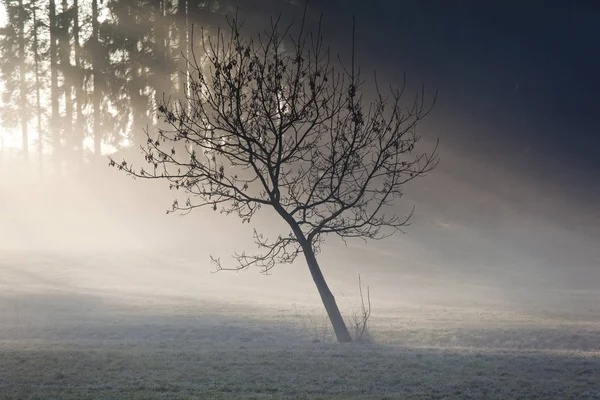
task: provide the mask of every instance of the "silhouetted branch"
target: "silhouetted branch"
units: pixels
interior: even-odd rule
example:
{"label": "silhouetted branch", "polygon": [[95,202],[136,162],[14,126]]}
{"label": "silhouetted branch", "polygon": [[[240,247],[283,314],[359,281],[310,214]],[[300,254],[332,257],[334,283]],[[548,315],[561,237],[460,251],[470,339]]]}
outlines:
{"label": "silhouetted branch", "polygon": [[297,240],[308,240],[316,251],[326,235],[334,234],[341,238],[381,239],[399,231],[408,224],[414,210],[402,217],[390,211],[390,206],[402,196],[404,184],[433,170],[438,164],[437,145],[430,153],[418,153],[415,148],[421,137],[416,132],[417,123],[428,115],[436,101],[425,104],[423,90],[406,107],[403,103],[405,85],[384,95],[375,77],[376,98],[368,103],[364,96],[360,69],[355,66],[354,44],[350,68],[331,61],[330,52],[323,44],[320,24],[316,35],[306,33],[304,19],[297,34],[293,36],[291,25],[281,28],[281,18],[272,19],[270,28],[255,38],[243,38],[237,16],[230,20],[227,34],[220,29],[215,37],[205,38],[202,31],[202,57],[192,50],[189,91],[186,99],[175,102],[163,101],[158,111],[167,127],[148,139],[142,150],[149,168],[135,168],[126,162],[111,161],[111,165],[139,178],[169,180],[171,189],[184,191],[188,196],[185,202],[174,201],[170,211],[188,212],[199,207],[211,207],[227,214],[236,214],[247,223],[263,205],[271,207],[293,228],[290,236],[269,240],[255,231],[254,240],[263,252],[257,255],[235,254],[236,267],[223,267],[219,259],[212,259],[217,270],[246,268],[257,265],[266,273],[277,263],[291,263],[302,250]]}

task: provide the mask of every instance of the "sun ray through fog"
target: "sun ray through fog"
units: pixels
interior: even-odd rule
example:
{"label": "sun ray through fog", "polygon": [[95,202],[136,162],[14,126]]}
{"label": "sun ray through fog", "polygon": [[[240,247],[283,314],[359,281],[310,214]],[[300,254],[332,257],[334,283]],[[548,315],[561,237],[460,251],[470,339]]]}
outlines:
{"label": "sun ray through fog", "polygon": [[[441,397],[448,398],[599,398],[600,322],[600,142],[597,94],[600,90],[600,9],[589,2],[556,2],[545,8],[526,2],[407,1],[199,0],[0,0],[0,392],[16,398],[154,398],[311,397],[348,399]],[[435,145],[441,161],[420,180],[412,178]],[[432,112],[412,123],[410,115],[429,104],[439,88]],[[337,331],[345,323],[353,346],[336,345]],[[271,31],[277,23],[290,36]],[[422,148],[411,146],[423,134]]]}

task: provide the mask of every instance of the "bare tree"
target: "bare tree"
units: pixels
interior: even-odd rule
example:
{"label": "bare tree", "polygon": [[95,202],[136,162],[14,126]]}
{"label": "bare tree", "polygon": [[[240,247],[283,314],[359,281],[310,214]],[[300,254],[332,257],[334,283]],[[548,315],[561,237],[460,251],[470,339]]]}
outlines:
{"label": "bare tree", "polygon": [[316,257],[325,237],[332,234],[342,238],[381,239],[401,230],[412,215],[398,216],[388,207],[401,197],[404,184],[431,171],[437,164],[436,146],[430,153],[416,153],[415,146],[420,138],[415,132],[416,124],[428,114],[434,102],[426,106],[421,92],[407,107],[401,104],[404,87],[384,96],[375,83],[377,95],[371,103],[363,99],[364,82],[354,64],[354,54],[349,69],[331,58],[328,48],[324,46],[320,27],[314,34],[306,32],[304,19],[297,34],[291,34],[291,25],[282,28],[280,19],[273,20],[270,29],[254,37],[244,38],[240,31],[242,25],[235,19],[228,21],[230,30],[209,38],[202,37],[203,54],[192,54],[189,93],[186,103],[164,101],[158,109],[169,129],[162,129],[142,147],[149,168],[134,168],[128,161],[117,162],[112,159],[110,164],[136,177],[169,180],[171,188],[183,190],[188,196],[186,202],[175,200],[171,211],[187,212],[199,207],[210,207],[228,214],[236,214],[245,222],[250,222],[260,208],[269,207],[289,225],[290,233],[269,239],[255,230],[253,239],[261,250],[260,254],[235,253],[235,266],[224,266],[218,258],[210,257],[217,270],[240,269],[258,265],[266,274],[278,263],[291,263],[303,253],[339,342],[349,342],[351,337],[333,295],[326,282]]}

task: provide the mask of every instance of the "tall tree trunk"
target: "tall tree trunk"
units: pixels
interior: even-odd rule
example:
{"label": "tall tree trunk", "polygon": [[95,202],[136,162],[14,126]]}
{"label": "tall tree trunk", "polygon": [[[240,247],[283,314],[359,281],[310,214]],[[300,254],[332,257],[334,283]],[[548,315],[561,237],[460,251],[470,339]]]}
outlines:
{"label": "tall tree trunk", "polygon": [[63,88],[65,99],[65,113],[62,126],[63,130],[63,136],[68,144],[68,155],[71,156],[72,148],[74,144],[73,135],[73,119],[72,74],[70,61],[71,51],[69,31],[70,19],[68,15],[69,10],[67,0],[62,0],[62,14],[59,41],[60,61],[63,78]]}
{"label": "tall tree trunk", "polygon": [[40,68],[39,63],[40,65],[39,43],[38,32],[37,7],[36,0],[32,0],[32,7],[33,29],[33,44],[34,60],[35,76],[36,98],[37,129],[38,137],[38,161],[41,175],[43,175],[43,161],[44,135],[42,129],[41,89]]}
{"label": "tall tree trunk", "polygon": [[70,19],[67,15],[69,9],[67,0],[62,0],[62,12],[63,16],[62,20],[61,33],[59,41],[60,60],[63,78],[63,88],[65,99],[65,114],[63,124],[64,138],[71,146],[73,143],[72,133],[73,113],[72,82],[72,74],[70,61],[71,53],[71,49],[69,31]]}
{"label": "tall tree trunk", "polygon": [[154,8],[155,16],[155,64],[154,68],[155,104],[155,108],[153,112],[156,113],[156,109],[161,102],[165,93],[165,85],[164,81],[168,78],[165,74],[166,44],[166,37],[167,35],[165,23],[165,0],[155,0]]}
{"label": "tall tree trunk", "polygon": [[351,342],[352,340],[351,336],[344,321],[336,301],[325,280],[317,261],[311,244],[307,240],[300,241],[311,275],[320,295],[322,301],[334,330],[337,339],[340,343]]}
{"label": "tall tree trunk", "polygon": [[100,77],[99,48],[99,33],[98,10],[98,0],[92,0],[92,40],[93,48],[92,53],[93,89],[92,103],[93,109],[93,124],[94,146],[94,153],[97,159],[99,159],[101,155],[101,144],[102,136],[100,120],[101,116],[100,103],[101,98]]}
{"label": "tall tree trunk", "polygon": [[178,69],[177,74],[178,78],[179,100],[185,103],[187,96],[187,90],[189,70],[188,65],[189,56],[188,51],[188,0],[179,0],[177,8],[177,16],[176,23],[177,21],[179,43],[178,44],[179,49],[178,60]]}
{"label": "tall tree trunk", "polygon": [[26,82],[26,73],[25,69],[26,65],[25,54],[25,24],[26,12],[23,4],[23,0],[19,0],[18,19],[18,28],[19,56],[20,102],[21,121],[22,139],[22,147],[24,162],[28,164],[29,151],[28,128],[27,91]]}
{"label": "tall tree trunk", "polygon": [[[187,10],[187,35],[188,41],[187,45],[188,49],[188,57],[192,58],[192,53],[200,49],[201,47],[201,35],[199,35],[202,26],[201,17],[201,8],[206,5],[200,0],[186,0]],[[188,101],[188,112],[191,109],[191,105]],[[189,71],[189,64],[188,69]]]}
{"label": "tall tree trunk", "polygon": [[132,113],[132,129],[131,140],[136,146],[140,144],[144,143],[144,125],[147,120],[147,115],[148,101],[144,101],[145,97],[142,93],[143,89],[142,82],[140,75],[138,60],[136,54],[132,54],[131,58],[131,75],[130,82],[128,82],[129,90],[129,95],[131,103]]}
{"label": "tall tree trunk", "polygon": [[[131,42],[129,51],[130,69],[131,69],[130,78],[127,84],[128,86],[132,117],[132,131],[130,135],[131,142],[135,147],[145,142],[145,136],[144,129],[147,122],[148,106],[148,100],[143,92],[145,89],[144,78],[142,77],[143,63],[140,62],[140,49],[144,49],[143,36],[140,29],[134,29],[130,36]],[[140,27],[140,22],[136,13],[136,9],[133,2],[129,2],[128,14],[136,27]]]}
{"label": "tall tree trunk", "polygon": [[80,165],[83,164],[84,156],[84,141],[86,137],[83,112],[84,92],[83,88],[84,82],[81,61],[80,29],[79,16],[79,0],[74,0],[73,6],[75,10],[74,13],[73,34],[74,38],[75,64],[75,88],[76,113],[77,117],[76,122],[76,143],[77,158]]}
{"label": "tall tree trunk", "polygon": [[50,58],[51,80],[51,125],[52,139],[53,157],[55,169],[55,173],[60,174],[61,154],[61,143],[59,115],[57,63],[56,12],[55,0],[49,0],[49,16],[50,38]]}

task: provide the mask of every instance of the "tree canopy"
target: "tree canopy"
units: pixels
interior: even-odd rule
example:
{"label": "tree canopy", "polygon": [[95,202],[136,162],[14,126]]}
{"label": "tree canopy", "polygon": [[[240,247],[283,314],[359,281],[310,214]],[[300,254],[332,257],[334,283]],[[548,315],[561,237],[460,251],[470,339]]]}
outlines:
{"label": "tree canopy", "polygon": [[269,239],[255,229],[254,239],[261,252],[253,255],[244,251],[235,254],[237,266],[222,265],[220,258],[211,258],[217,269],[242,269],[257,265],[266,273],[279,263],[291,263],[302,253],[305,257],[339,340],[348,341],[350,337],[316,259],[316,254],[327,235],[335,235],[343,239],[382,239],[402,229],[413,214],[399,215],[393,209],[394,202],[402,197],[405,184],[432,171],[438,163],[436,147],[430,152],[418,151],[416,147],[421,138],[416,130],[418,122],[427,116],[434,104],[425,102],[423,92],[404,105],[404,86],[386,93],[380,90],[375,78],[376,96],[369,101],[364,94],[365,82],[355,64],[354,55],[347,65],[333,57],[325,45],[320,31],[308,32],[303,21],[293,32],[293,25],[283,27],[279,18],[272,20],[271,26],[263,34],[244,36],[240,20],[230,19],[229,29],[201,39],[201,51],[193,51],[190,61],[189,90],[184,99],[162,101],[158,109],[164,124],[156,133],[147,130],[147,142],[142,148],[147,166],[138,168],[126,160],[111,160],[111,165],[139,178],[169,180],[171,189],[186,192],[186,201],[174,200],[172,211],[188,212],[200,206],[239,216],[243,222],[250,222],[261,208],[270,208],[286,222],[290,231]]}

